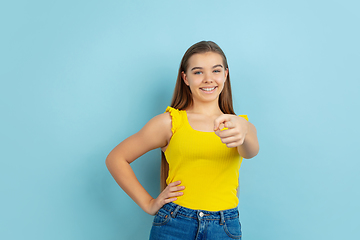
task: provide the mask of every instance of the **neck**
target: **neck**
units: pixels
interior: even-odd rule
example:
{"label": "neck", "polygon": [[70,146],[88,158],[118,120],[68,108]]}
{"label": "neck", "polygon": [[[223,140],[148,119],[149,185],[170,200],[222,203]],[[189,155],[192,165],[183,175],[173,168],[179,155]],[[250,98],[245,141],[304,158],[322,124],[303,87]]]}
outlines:
{"label": "neck", "polygon": [[189,112],[202,114],[210,116],[215,115],[223,114],[218,104],[218,100],[211,102],[203,103],[205,102],[199,102],[194,100],[192,105],[186,109]]}

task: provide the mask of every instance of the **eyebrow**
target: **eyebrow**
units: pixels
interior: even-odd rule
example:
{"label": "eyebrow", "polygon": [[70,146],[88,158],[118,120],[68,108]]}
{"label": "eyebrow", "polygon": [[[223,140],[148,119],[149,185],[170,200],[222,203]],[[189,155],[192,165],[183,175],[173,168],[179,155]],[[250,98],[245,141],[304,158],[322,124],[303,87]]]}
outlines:
{"label": "eyebrow", "polygon": [[[222,68],[224,67],[220,64],[216,65],[215,65],[211,68],[221,67]],[[190,70],[192,71],[198,69],[204,69],[201,67],[195,67]]]}

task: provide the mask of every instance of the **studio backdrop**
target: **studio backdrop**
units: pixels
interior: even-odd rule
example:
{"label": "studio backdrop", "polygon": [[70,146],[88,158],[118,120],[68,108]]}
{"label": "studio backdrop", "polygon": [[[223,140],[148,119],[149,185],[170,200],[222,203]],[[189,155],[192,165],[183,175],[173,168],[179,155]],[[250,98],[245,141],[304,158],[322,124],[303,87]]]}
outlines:
{"label": "studio backdrop", "polygon": [[[211,40],[220,45],[228,59],[236,114],[246,114],[257,129],[261,152],[254,158],[243,161],[240,171],[240,217],[244,240],[283,240],[356,239],[358,235],[360,211],[358,137],[360,133],[359,124],[360,63],[359,2],[354,0],[334,1],[315,0],[295,1],[276,0],[272,1],[191,1],[187,0],[155,1],[30,1],[20,0],[0,3],[0,110],[0,185],[0,239],[90,240],[107,239],[140,240],[148,238],[153,218],[141,210],[118,186],[104,164],[109,152],[124,139],[140,130],[146,122],[156,115],[163,113],[170,103],[181,58],[188,47],[201,40]],[[159,193],[160,149],[144,155],[131,164],[139,180],[154,198]]]}

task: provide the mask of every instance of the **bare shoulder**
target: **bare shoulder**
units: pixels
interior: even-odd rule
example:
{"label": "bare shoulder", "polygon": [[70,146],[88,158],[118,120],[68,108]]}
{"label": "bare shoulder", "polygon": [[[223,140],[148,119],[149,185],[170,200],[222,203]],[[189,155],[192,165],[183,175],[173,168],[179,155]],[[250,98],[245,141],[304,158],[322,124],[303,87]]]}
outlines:
{"label": "bare shoulder", "polygon": [[165,112],[165,113],[160,114],[156,116],[151,119],[152,120],[159,122],[163,124],[168,124],[171,128],[171,117],[169,112]]}
{"label": "bare shoulder", "polygon": [[257,134],[257,130],[255,126],[253,126],[255,125],[250,122],[248,122],[249,124],[250,129],[256,134]]}
{"label": "bare shoulder", "polygon": [[154,117],[141,129],[139,133],[142,135],[143,134],[147,136],[151,135],[153,139],[154,138],[160,139],[166,141],[166,146],[172,135],[171,126],[172,126],[172,122],[170,114],[167,112],[158,115]]}
{"label": "bare shoulder", "polygon": [[162,130],[167,130],[171,132],[171,128],[172,120],[170,114],[167,112],[158,115],[152,118],[144,127],[146,127],[157,128],[157,130],[161,130],[159,128],[164,129]]}
{"label": "bare shoulder", "polygon": [[125,159],[129,164],[139,157],[149,151],[158,148],[163,148],[167,146],[172,136],[171,125],[171,118],[169,114],[165,113],[156,116],[149,120],[141,130],[127,138],[115,147],[109,154],[108,158],[121,158]]}
{"label": "bare shoulder", "polygon": [[165,112],[154,117],[146,124],[142,130],[145,130],[149,134],[154,135],[158,138],[162,139],[163,143],[160,147],[161,147],[162,151],[165,151],[169,143],[172,136],[172,120],[171,116],[169,112]]}

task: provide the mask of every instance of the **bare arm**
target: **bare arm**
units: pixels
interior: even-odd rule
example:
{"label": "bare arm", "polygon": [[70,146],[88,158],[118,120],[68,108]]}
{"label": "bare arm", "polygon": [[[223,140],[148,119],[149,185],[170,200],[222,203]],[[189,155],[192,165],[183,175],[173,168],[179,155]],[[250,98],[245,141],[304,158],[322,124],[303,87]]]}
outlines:
{"label": "bare arm", "polygon": [[[257,155],[259,151],[259,145],[257,137],[257,131],[254,125],[243,118],[239,116],[226,114],[219,116],[215,121],[214,126],[215,133],[220,137],[222,142],[230,148],[237,147],[238,153],[243,157],[248,159],[253,157]],[[222,122],[227,129],[222,131],[219,129]]]}
{"label": "bare arm", "polygon": [[237,146],[237,149],[240,155],[245,158],[248,159],[249,159],[257,155],[259,151],[259,145],[257,135],[257,131],[255,127],[252,123],[248,122],[248,131],[245,137],[244,141],[242,145]]}
{"label": "bare arm", "polygon": [[184,188],[176,185],[181,184],[177,182],[169,184],[169,186],[156,199],[152,198],[139,182],[129,164],[142,155],[151,150],[162,147],[167,145],[172,135],[171,128],[171,116],[167,113],[163,113],[150,120],[140,131],[126,139],[114,148],[109,154],[106,159],[106,166],[118,184],[144,211],[152,215],[156,213],[165,203],[176,200],[176,196],[182,195],[182,192],[176,192]]}

